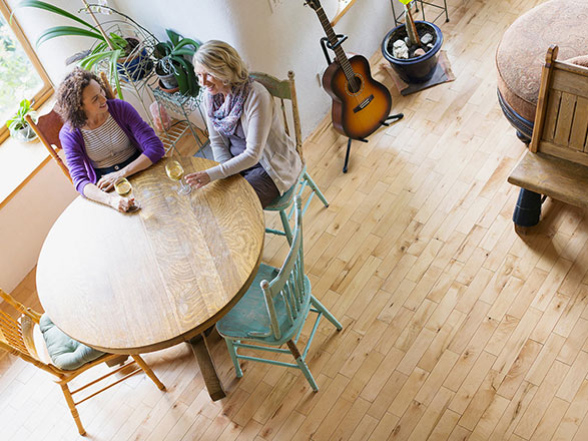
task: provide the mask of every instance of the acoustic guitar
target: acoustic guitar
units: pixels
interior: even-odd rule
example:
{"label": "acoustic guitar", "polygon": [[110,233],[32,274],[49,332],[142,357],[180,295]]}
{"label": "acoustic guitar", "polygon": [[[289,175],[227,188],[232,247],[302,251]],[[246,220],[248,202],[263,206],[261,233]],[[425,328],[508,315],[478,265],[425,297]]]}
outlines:
{"label": "acoustic guitar", "polygon": [[382,84],[372,78],[368,60],[359,54],[348,59],[342,48],[326,14],[322,8],[319,0],[307,0],[306,3],[316,12],[326,34],[330,48],[334,50],[335,60],[329,65],[324,74],[322,80],[323,87],[333,99],[332,112],[333,125],[337,131],[352,139],[364,139],[378,129],[389,115],[392,104],[392,100],[389,90]]}

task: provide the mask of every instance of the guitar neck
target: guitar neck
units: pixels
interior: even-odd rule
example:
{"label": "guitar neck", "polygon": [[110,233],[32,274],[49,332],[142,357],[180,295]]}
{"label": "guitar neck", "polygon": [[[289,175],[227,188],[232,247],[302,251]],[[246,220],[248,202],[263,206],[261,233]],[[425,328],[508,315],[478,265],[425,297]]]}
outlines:
{"label": "guitar neck", "polygon": [[350,63],[341,45],[335,46],[338,40],[327,16],[322,7],[315,8],[315,10],[328,39],[329,43],[334,47],[335,56],[337,61],[343,70],[348,81],[351,81],[355,76]]}

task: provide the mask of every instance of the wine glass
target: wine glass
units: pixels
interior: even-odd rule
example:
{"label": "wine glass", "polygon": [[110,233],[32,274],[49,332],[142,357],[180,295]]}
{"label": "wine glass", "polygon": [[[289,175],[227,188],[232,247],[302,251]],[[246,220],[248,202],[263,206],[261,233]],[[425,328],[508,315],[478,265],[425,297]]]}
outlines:
{"label": "wine glass", "polygon": [[180,187],[177,189],[177,193],[182,195],[191,193],[191,187],[184,182],[183,178],[184,174],[184,170],[181,164],[176,160],[170,159],[166,164],[165,168],[167,176],[172,180],[180,183]]}
{"label": "wine glass", "polygon": [[116,193],[120,195],[122,197],[129,197],[132,193],[132,186],[128,180],[124,177],[120,177],[115,181],[114,186]]}
{"label": "wine glass", "polygon": [[[133,189],[131,183],[124,177],[118,177],[114,184],[114,188],[116,192],[119,196],[128,198],[132,197],[132,191]],[[129,207],[128,211],[133,212],[131,211],[136,211],[139,207],[137,203],[133,201],[133,205]]]}

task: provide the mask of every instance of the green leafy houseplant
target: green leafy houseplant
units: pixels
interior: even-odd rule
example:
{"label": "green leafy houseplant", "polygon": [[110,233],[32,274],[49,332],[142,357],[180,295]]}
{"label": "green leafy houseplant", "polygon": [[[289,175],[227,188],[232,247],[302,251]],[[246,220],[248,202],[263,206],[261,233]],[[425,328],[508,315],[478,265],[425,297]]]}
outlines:
{"label": "green leafy houseplant", "polygon": [[[122,99],[119,74],[119,70],[124,73],[127,69],[123,63],[127,60],[123,58],[129,55],[135,48],[139,41],[130,39],[126,39],[122,36],[112,32],[107,34],[100,29],[81,18],[49,3],[37,0],[23,0],[18,4],[18,8],[30,7],[48,11],[59,16],[73,20],[83,26],[57,26],[49,28],[43,31],[36,42],[37,46],[48,40],[58,37],[67,36],[82,36],[94,39],[95,43],[93,47],[80,61],[80,65],[85,69],[90,70],[99,62],[106,61],[110,77],[114,82],[120,98]],[[85,1],[83,10],[90,12],[92,7],[115,11],[111,8],[99,5],[88,5]]]}
{"label": "green leafy houseplant", "polygon": [[[155,71],[164,87],[168,88],[179,87],[179,92],[186,95],[195,96],[199,93],[199,86],[191,60],[194,54],[201,44],[193,39],[183,37],[172,30],[168,29],[166,31],[169,41],[160,42],[155,45],[153,55],[156,61],[155,67]],[[170,83],[164,78],[171,76],[175,81]]]}
{"label": "green leafy houseplant", "polygon": [[9,130],[12,137],[24,141],[29,141],[35,138],[36,134],[29,125],[25,118],[29,114],[34,121],[37,122],[37,111],[32,110],[31,103],[28,99],[24,99],[19,103],[19,108],[15,115],[7,121],[6,125]]}

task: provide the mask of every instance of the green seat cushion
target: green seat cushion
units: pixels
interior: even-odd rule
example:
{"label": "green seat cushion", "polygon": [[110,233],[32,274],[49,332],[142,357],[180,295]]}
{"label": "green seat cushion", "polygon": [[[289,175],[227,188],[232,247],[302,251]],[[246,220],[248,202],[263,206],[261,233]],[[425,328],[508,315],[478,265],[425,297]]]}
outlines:
{"label": "green seat cushion", "polygon": [[59,368],[65,370],[74,370],[104,355],[104,353],[89,347],[71,338],[61,331],[51,320],[46,314],[43,314],[40,320],[39,326],[46,344],[49,355],[54,365]]}
{"label": "green seat cushion", "polygon": [[[259,284],[264,280],[271,281],[278,275],[279,269],[262,263],[252,284],[241,300],[216,324],[218,332],[221,336],[233,339],[254,340],[269,344],[278,345],[292,338],[294,334],[303,323],[310,307],[310,302],[303,306],[301,313],[296,319],[293,325],[287,317],[285,301],[280,297],[274,298],[274,304],[282,336],[278,341],[271,334],[269,314],[266,307],[264,293]],[[311,288],[309,279],[305,275],[305,288],[309,293]]]}

